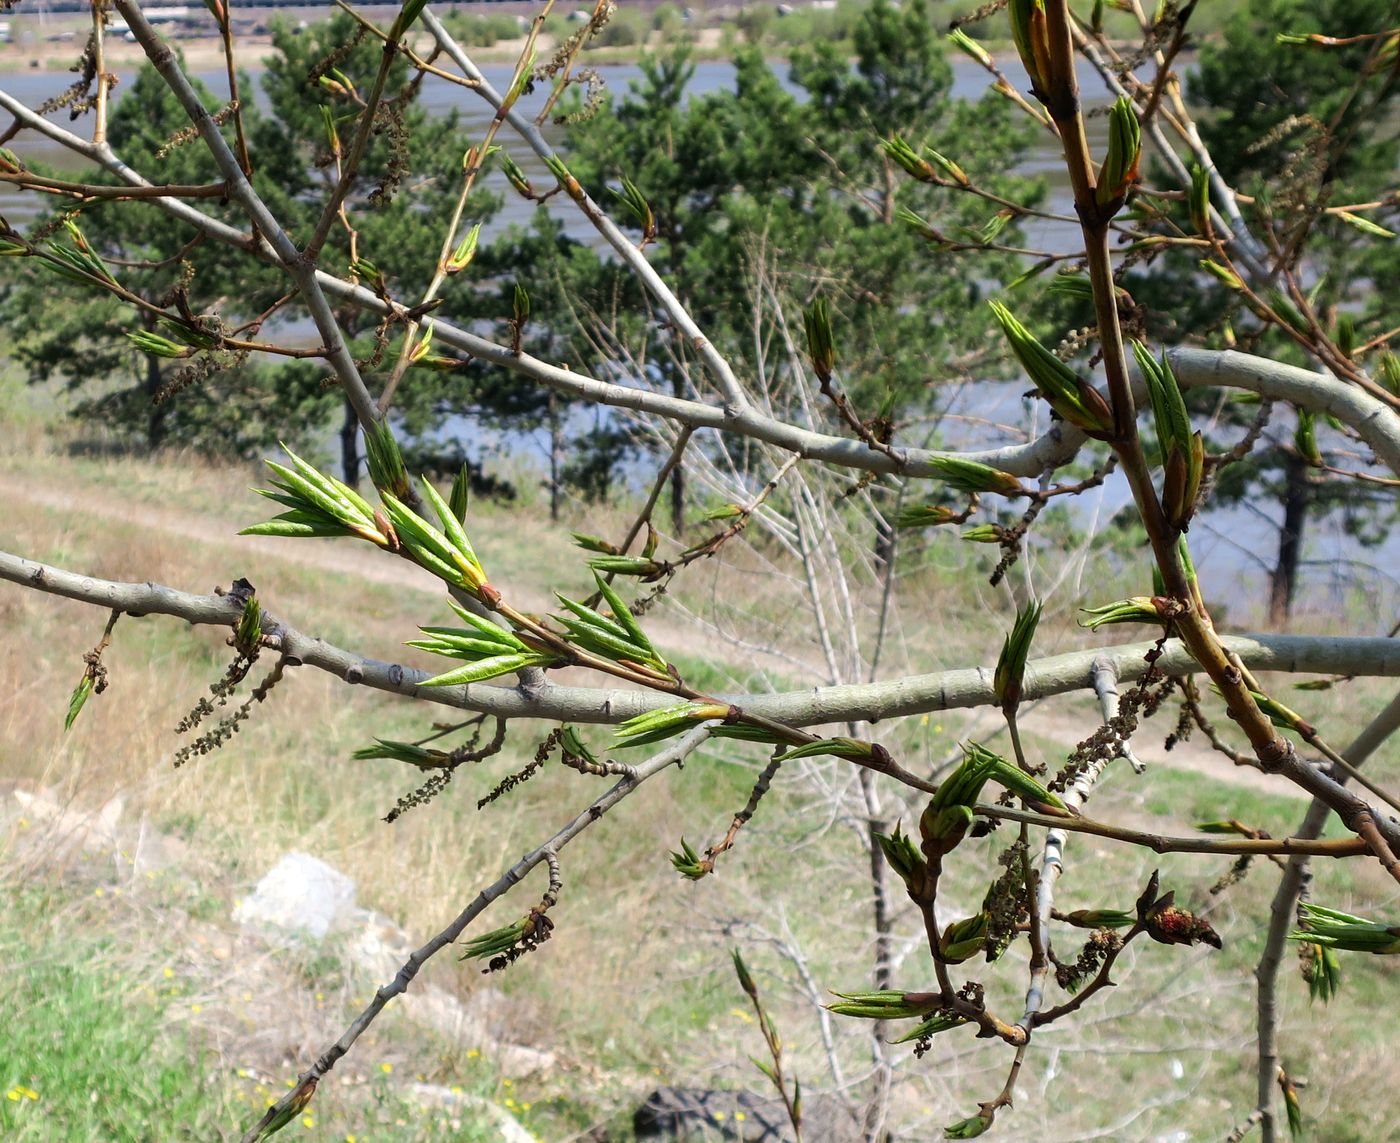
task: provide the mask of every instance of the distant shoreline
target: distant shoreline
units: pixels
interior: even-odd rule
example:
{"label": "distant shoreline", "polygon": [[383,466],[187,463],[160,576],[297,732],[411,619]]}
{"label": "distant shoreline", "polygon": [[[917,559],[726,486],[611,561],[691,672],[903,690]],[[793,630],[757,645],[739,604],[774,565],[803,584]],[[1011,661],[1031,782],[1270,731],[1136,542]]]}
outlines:
{"label": "distant shoreline", "polygon": [[[29,71],[39,72],[70,71],[83,51],[84,38],[76,37],[69,41],[0,46],[0,75]],[[197,72],[215,71],[225,67],[224,53],[218,40],[214,38],[175,40],[174,45],[183,55],[189,70]],[[133,73],[147,58],[138,44],[118,40],[106,42],[105,49],[108,71]],[[238,67],[251,70],[260,67],[262,59],[273,52],[271,36],[242,37],[235,42],[235,57]],[[500,41],[491,47],[468,49],[472,58],[484,62],[514,62],[524,44],[522,40]],[[610,63],[616,51],[637,56],[636,48],[589,52],[590,56],[605,57]]]}
{"label": "distant shoreline", "polygon": [[[83,23],[66,28],[74,34],[67,40],[44,39],[28,43],[0,44],[0,75],[28,72],[72,71],[87,40],[87,24]],[[583,65],[610,65],[636,63],[645,52],[662,52],[678,43],[656,35],[647,42],[622,46],[590,46],[579,59]],[[173,38],[171,43],[183,55],[190,71],[207,73],[224,69],[225,61],[221,44],[215,36]],[[728,43],[725,33],[734,31],[731,25],[701,28],[689,43],[694,61],[730,60],[739,42]],[[111,34],[104,46],[109,71],[132,73],[147,59],[139,45]],[[515,63],[525,45],[524,36],[484,46],[463,45],[469,56],[478,63]],[[245,70],[256,70],[273,50],[269,34],[235,37],[236,63]],[[546,34],[540,37],[537,56],[544,61],[560,41]],[[1013,52],[1010,42],[986,41],[982,45],[993,52]],[[787,61],[788,53],[769,43],[766,53],[771,61]],[[426,37],[413,46],[425,57],[432,49]],[[949,57],[957,54],[955,49],[947,47]]]}

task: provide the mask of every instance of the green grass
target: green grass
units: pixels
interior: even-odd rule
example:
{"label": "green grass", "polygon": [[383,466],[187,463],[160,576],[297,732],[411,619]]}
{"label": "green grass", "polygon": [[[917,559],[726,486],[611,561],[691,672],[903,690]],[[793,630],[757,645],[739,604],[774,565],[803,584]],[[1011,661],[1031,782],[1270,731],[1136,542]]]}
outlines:
{"label": "green grass", "polygon": [[[6,1048],[0,1063],[0,1138],[17,1143],[88,1139],[124,1143],[236,1138],[285,1087],[274,1077],[237,1066],[219,1051],[198,1018],[207,988],[199,966],[180,962],[158,934],[143,933],[138,955],[109,931],[125,911],[108,889],[100,909],[74,895],[73,887],[41,883],[5,886],[0,898],[0,954],[10,971],[0,1002]],[[430,1079],[456,1098],[499,1103],[529,1123],[528,1099],[513,1095],[514,1081],[500,1075],[476,1052],[426,1074],[398,1075],[391,1065],[370,1068],[370,1076],[350,1087],[326,1083],[295,1130],[307,1143],[340,1143],[350,1137],[394,1143],[487,1143],[499,1137],[490,1118],[468,1103],[443,1111],[408,1096],[403,1082]],[[329,958],[312,954],[287,965],[309,988],[331,988],[340,967]]]}
{"label": "green grass", "polygon": [[0,1019],[6,1031],[6,1050],[0,1070],[0,1135],[8,1140],[102,1139],[120,1143],[148,1140],[208,1140],[236,1118],[234,1098],[213,1064],[213,1056],[173,1030],[167,1015],[168,1001],[153,996],[105,962],[111,947],[101,940],[28,943],[19,934],[33,932],[35,918],[27,907],[36,895],[12,894],[4,911],[0,954],[9,967],[7,987],[0,996]]}

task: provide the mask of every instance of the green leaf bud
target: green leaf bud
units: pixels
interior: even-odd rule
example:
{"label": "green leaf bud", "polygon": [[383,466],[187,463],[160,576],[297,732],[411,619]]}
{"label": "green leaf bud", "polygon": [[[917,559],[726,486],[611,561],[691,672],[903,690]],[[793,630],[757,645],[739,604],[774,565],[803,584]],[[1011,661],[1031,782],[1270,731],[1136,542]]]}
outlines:
{"label": "green leaf bud", "polygon": [[1320,467],[1324,464],[1316,439],[1316,416],[1311,410],[1300,408],[1297,411],[1297,424],[1294,436],[1294,445],[1300,457],[1311,466]]}
{"label": "green leaf bud", "polygon": [[269,1109],[267,1122],[261,1125],[255,1138],[255,1143],[264,1143],[301,1115],[310,1103],[318,1085],[318,1078],[312,1075],[302,1082],[293,1092],[289,1103],[279,1111]]}
{"label": "green leaf bud", "polygon": [[1127,911],[1101,909],[1097,910],[1077,910],[1063,916],[1064,921],[1076,927],[1093,929],[1106,928],[1113,929],[1129,927],[1136,922],[1136,914]]}
{"label": "green leaf bud", "polygon": [[408,30],[419,17],[426,6],[427,0],[406,0],[405,4],[397,15],[390,29],[389,41],[399,41]]}
{"label": "green leaf bud", "polygon": [[157,334],[142,330],[125,332],[127,337],[143,354],[166,359],[179,359],[192,356],[194,352],[190,347],[178,344]]}
{"label": "green leaf bud", "polygon": [[1018,479],[1007,473],[982,463],[953,456],[936,456],[929,462],[934,471],[934,475],[958,491],[975,494],[993,492],[1009,497],[1026,496],[1026,491]]}
{"label": "green leaf bud", "polygon": [[1008,6],[1013,40],[1037,97],[1043,100],[1050,76],[1048,31],[1043,0],[1011,0]]}
{"label": "green leaf bud", "polygon": [[1038,603],[1029,603],[1018,610],[1012,629],[1005,638],[994,673],[993,688],[994,694],[1004,711],[1013,711],[1019,705],[1025,667],[1031,645],[1041,616],[1042,606]]}
{"label": "green leaf bud", "polygon": [[1349,211],[1336,211],[1337,218],[1363,233],[1376,237],[1392,239],[1397,236],[1395,232],[1362,216]]}
{"label": "green leaf bud", "polygon": [[457,472],[450,491],[448,503],[451,514],[461,525],[465,526],[469,504],[471,475],[469,465],[464,462]]}
{"label": "green leaf bud", "polygon": [[829,755],[855,761],[867,761],[874,757],[878,747],[868,742],[846,737],[839,737],[828,739],[823,739],[797,747],[778,756],[778,761],[788,761],[800,758]]}
{"label": "green leaf bud", "polygon": [[[371,479],[377,489],[388,492],[401,499],[409,493],[409,479],[401,453],[392,429],[387,420],[380,418],[364,430],[367,463]],[[431,327],[423,340],[425,345],[431,338]]]}
{"label": "green leaf bud", "polygon": [[975,40],[960,29],[956,28],[948,34],[947,39],[956,47],[967,55],[984,68],[991,68],[994,62],[992,56]]}
{"label": "green leaf bud", "polygon": [[500,159],[501,168],[507,179],[515,190],[523,197],[533,199],[535,196],[532,184],[517,163],[506,152],[501,152]]}
{"label": "green leaf bud", "polygon": [[682,703],[645,712],[620,724],[616,732],[619,748],[647,745],[673,737],[704,721],[728,718],[732,709],[725,705],[710,703]]}
{"label": "green leaf bud", "polygon": [[1308,986],[1311,1000],[1328,1003],[1340,990],[1342,971],[1340,960],[1335,949],[1326,945],[1305,941],[1300,944],[1301,973]]}
{"label": "green leaf bud", "polygon": [[950,923],[945,929],[939,940],[939,956],[945,962],[951,964],[961,963],[980,953],[986,945],[988,925],[987,913],[979,913],[974,916]]}
{"label": "green leaf bud", "polygon": [[984,1111],[975,1116],[964,1119],[951,1124],[944,1129],[944,1138],[959,1140],[975,1138],[981,1136],[994,1124],[994,1113]]}
{"label": "green leaf bud", "polygon": [[757,1001],[757,987],[751,975],[746,966],[738,949],[733,949],[731,954],[736,974],[741,988],[750,999]]}
{"label": "green leaf bud", "polygon": [[949,1012],[937,1012],[918,1024],[905,1035],[891,1042],[897,1044],[926,1039],[945,1031],[958,1027],[968,1022],[967,1018]]}
{"label": "green leaf bud", "polygon": [[1210,189],[1208,172],[1198,164],[1193,164],[1191,168],[1191,187],[1189,195],[1189,209],[1193,227],[1198,234],[1209,236],[1212,232],[1210,217]]}
{"label": "green leaf bud", "polygon": [[1141,126],[1132,102],[1126,96],[1120,96],[1109,110],[1109,133],[1107,155],[1098,173],[1095,194],[1096,204],[1107,213],[1112,214],[1126,197],[1138,177],[1141,154]]}
{"label": "green leaf bud", "polygon": [[992,301],[990,305],[1011,349],[1037,388],[1059,415],[1092,437],[1103,440],[1111,440],[1114,432],[1112,411],[1099,392],[1080,378],[1069,366],[1041,344],[1000,302]]}
{"label": "green leaf bud", "polygon": [[1289,939],[1310,942],[1326,948],[1347,951],[1367,952],[1376,955],[1400,955],[1400,926],[1387,926],[1356,916],[1304,902],[1300,907],[1302,928],[1289,934]]}
{"label": "green leaf bud", "polygon": [[680,851],[672,851],[670,856],[673,867],[685,878],[692,881],[702,879],[709,871],[693,848],[682,837]]}
{"label": "green leaf bud", "polygon": [[971,180],[957,163],[931,148],[926,147],[925,151],[936,165],[943,169],[957,184],[965,187],[971,185]]}
{"label": "green leaf bud", "polygon": [[1199,266],[1232,290],[1243,290],[1244,283],[1237,273],[1228,267],[1209,259],[1200,261]]}
{"label": "green leaf bud", "polygon": [[837,992],[840,1002],[826,1006],[828,1010],[836,1014],[857,1018],[879,1020],[890,1020],[915,1017],[923,1017],[938,1009],[941,999],[937,993],[908,993],[894,988],[874,991],[846,994]]}
{"label": "green leaf bud", "polygon": [[642,230],[641,246],[645,246],[656,236],[656,223],[653,211],[644,195],[626,175],[621,175],[622,190],[613,189],[613,193],[621,199]]}
{"label": "green leaf bud", "polygon": [[949,507],[941,505],[917,505],[902,507],[896,517],[895,526],[901,528],[936,526],[952,523],[958,520],[962,514]]}
{"label": "green leaf bud", "polygon": [[250,596],[245,603],[234,634],[235,646],[246,655],[257,648],[262,636],[262,618],[260,602],[254,597]]}
{"label": "green leaf bud", "polygon": [[1092,630],[1104,625],[1127,623],[1163,623],[1167,621],[1166,611],[1168,602],[1163,596],[1150,597],[1132,597],[1095,608],[1082,608],[1081,612],[1089,619],[1079,621],[1080,625]]}
{"label": "green leaf bud", "polygon": [[929,183],[938,183],[942,181],[932,165],[924,159],[901,137],[897,135],[881,142],[881,147],[885,154],[915,179]]}
{"label": "green leaf bud", "polygon": [[911,892],[915,891],[922,881],[927,869],[927,864],[919,853],[912,840],[903,833],[901,826],[897,825],[892,835],[875,834],[876,839],[888,864],[901,878]]}
{"label": "green leaf bud", "polygon": [[467,267],[473,259],[477,249],[482,223],[476,222],[458,244],[444,267],[446,273],[451,274],[458,273]]}
{"label": "green leaf bud", "polygon": [[803,314],[810,358],[816,375],[823,384],[828,383],[835,368],[835,352],[829,312],[825,299],[819,296]]}
{"label": "green leaf bud", "polygon": [[70,696],[64,723],[64,731],[70,730],[90,696],[94,693],[95,681],[92,671],[88,671],[84,675]]}

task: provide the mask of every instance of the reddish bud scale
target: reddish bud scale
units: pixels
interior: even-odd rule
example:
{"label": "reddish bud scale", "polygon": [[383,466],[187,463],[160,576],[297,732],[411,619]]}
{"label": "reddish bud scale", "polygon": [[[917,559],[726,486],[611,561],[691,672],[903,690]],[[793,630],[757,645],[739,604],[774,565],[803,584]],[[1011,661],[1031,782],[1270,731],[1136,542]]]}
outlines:
{"label": "reddish bud scale", "polygon": [[1174,906],[1169,906],[1150,915],[1147,919],[1147,932],[1152,939],[1160,943],[1192,945],[1199,942],[1209,944],[1217,949],[1222,947],[1221,939],[1209,924],[1188,911]]}

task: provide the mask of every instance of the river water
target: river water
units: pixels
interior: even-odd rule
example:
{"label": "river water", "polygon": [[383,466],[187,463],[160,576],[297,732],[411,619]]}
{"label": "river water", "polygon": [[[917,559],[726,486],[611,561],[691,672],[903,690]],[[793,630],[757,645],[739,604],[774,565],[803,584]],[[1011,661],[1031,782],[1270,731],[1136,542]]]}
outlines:
{"label": "river water", "polygon": [[[457,112],[467,138],[481,138],[493,114],[485,101],[446,81],[430,75],[423,84],[422,103],[431,113]],[[0,73],[0,89],[32,107],[62,92],[74,78],[70,72],[55,69]],[[1056,142],[1046,133],[1038,138],[1017,172],[1058,178],[1055,208],[1069,205]],[[26,132],[9,145],[23,158],[76,170],[73,156],[62,147]],[[699,96],[734,87],[735,68],[726,61],[697,62],[689,95]],[[987,74],[970,60],[960,55],[950,59],[954,70],[953,92],[955,98],[976,99],[988,88]],[[28,220],[49,204],[0,184],[0,211],[16,225]],[[482,236],[515,223],[528,223],[535,206],[514,193],[502,193],[505,206]],[[608,90],[621,97],[642,73],[634,64],[613,64],[597,68]],[[547,183],[545,168],[524,145],[506,136],[502,138],[512,158],[531,176]],[[1091,107],[1107,104],[1107,90],[1093,77],[1085,77],[1085,104]],[[512,69],[505,64],[484,65],[482,71],[497,91],[505,89]],[[542,83],[535,92],[522,98],[517,107],[532,118],[544,104],[548,88]],[[226,76],[220,71],[193,74],[219,97],[228,98]],[[550,204],[572,228],[578,215],[568,203]],[[81,119],[74,129],[67,123],[67,111],[53,114],[53,121],[81,133],[88,121]],[[495,190],[507,192],[509,186],[497,170],[486,185]],[[125,73],[113,93],[114,104],[128,88],[132,76]],[[586,241],[598,241],[591,228],[582,222],[575,236]],[[544,134],[554,142],[562,136],[562,129],[546,123]],[[260,100],[259,70],[251,70],[255,101]],[[775,63],[775,69],[785,78],[784,64]],[[1073,231],[1061,231],[1057,236],[1071,239]],[[1015,82],[1025,79],[1012,71],[1009,76]],[[1036,242],[1045,237],[1043,232],[1031,236]],[[1090,119],[1091,131],[1101,120]]]}
{"label": "river water", "polygon": [[[1304,579],[1310,606],[1327,612],[1360,588],[1366,598],[1377,632],[1389,628],[1400,596],[1400,580],[1391,571],[1400,567],[1400,544],[1394,536],[1379,550],[1361,548],[1335,517],[1310,522]],[[1239,607],[1257,594],[1276,545],[1276,510],[1271,506],[1262,510],[1213,511],[1193,531],[1193,551],[1204,572],[1212,572],[1226,602]],[[429,76],[423,87],[423,104],[433,112],[457,111],[467,137],[480,138],[490,122],[491,111],[484,101],[445,81]],[[1073,213],[1057,143],[1048,133],[1039,137],[1017,172],[1044,176],[1049,184],[1048,210],[1057,213]],[[0,74],[0,89],[32,106],[62,92],[73,76],[57,69]],[[529,226],[535,206],[511,192],[502,175],[493,169],[485,187],[501,193],[503,207],[483,233],[483,242],[510,225]],[[1025,228],[1027,245],[1036,249],[1073,250],[1079,237],[1075,226],[1041,221]],[[9,146],[26,159],[74,169],[72,156],[56,145],[23,132]],[[987,74],[964,56],[953,55],[954,97],[976,100],[988,89]],[[698,62],[689,93],[696,96],[732,87],[736,73],[730,63]],[[1117,481],[1080,499],[1078,510],[1087,518],[1103,519],[1125,503],[1126,492]],[[0,214],[20,227],[48,204],[0,185]],[[571,236],[601,248],[602,242],[562,195],[549,202]],[[525,145],[506,137],[507,150],[537,185],[548,185],[551,177]],[[607,88],[620,96],[641,73],[634,64],[599,67]],[[1108,92],[1094,75],[1084,75],[1084,103],[1091,109],[1108,104]],[[482,67],[487,79],[500,91],[510,82],[511,66],[500,64]],[[195,73],[216,94],[228,96],[224,73]],[[542,89],[522,99],[520,109],[531,117],[541,108],[546,92]],[[991,419],[1024,423],[1007,388],[1004,413]],[[1002,59],[1010,79],[1024,89],[1028,85],[1011,58]],[[1088,120],[1095,144],[1101,142],[1103,117]],[[118,100],[132,76],[124,74],[114,96]],[[546,137],[556,137],[561,129],[545,126]],[[59,112],[54,121],[66,124],[67,112]]]}

